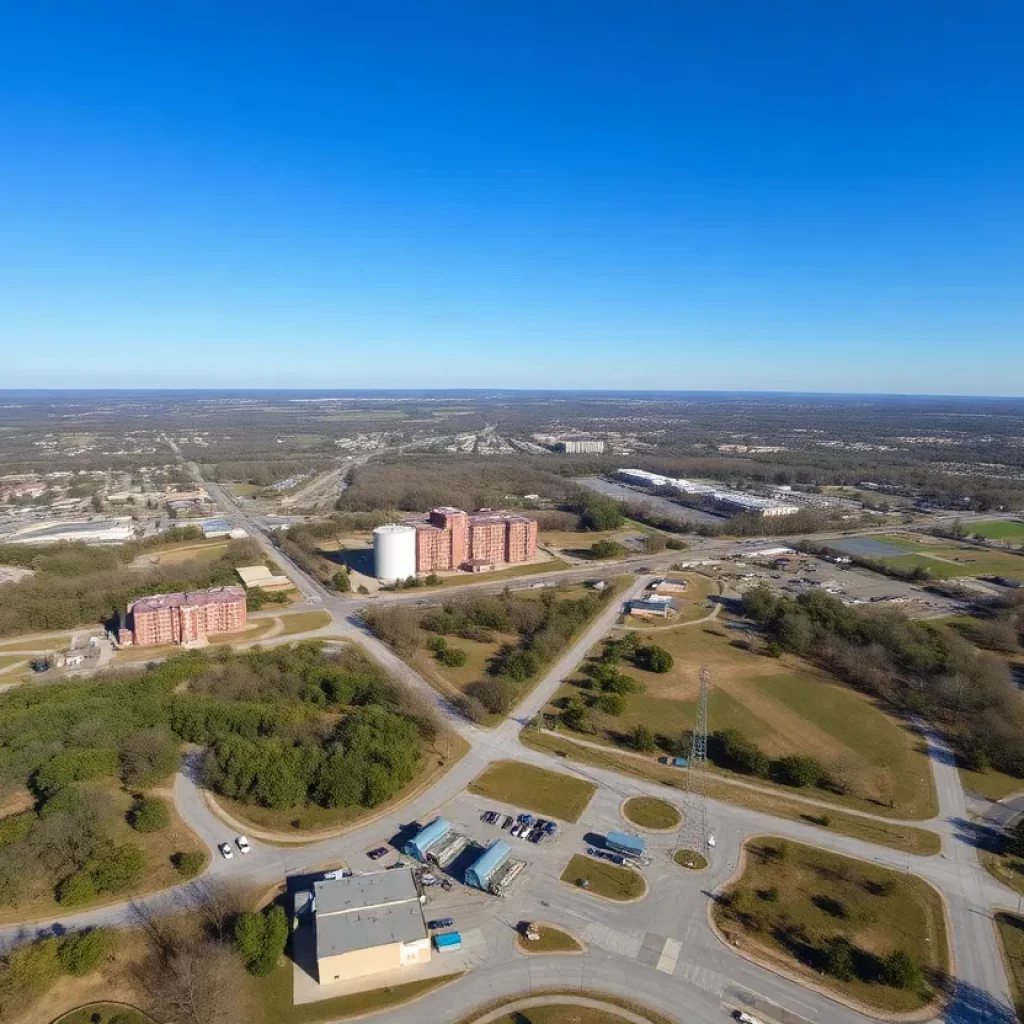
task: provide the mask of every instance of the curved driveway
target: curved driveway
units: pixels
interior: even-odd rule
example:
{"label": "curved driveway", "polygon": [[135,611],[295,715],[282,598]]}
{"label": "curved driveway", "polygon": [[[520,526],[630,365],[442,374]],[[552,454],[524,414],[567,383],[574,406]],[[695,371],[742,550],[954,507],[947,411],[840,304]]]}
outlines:
{"label": "curved driveway", "polygon": [[[380,1017],[391,1024],[409,1024],[456,1019],[497,998],[549,988],[606,992],[631,999],[687,1024],[723,1022],[727,1007],[750,1006],[757,1017],[789,1023],[864,1021],[867,1017],[732,953],[714,937],[707,922],[708,894],[732,876],[744,837],[769,832],[922,876],[942,892],[948,908],[958,989],[943,1018],[956,1024],[1007,1024],[1015,1019],[993,925],[992,907],[1017,905],[1017,896],[983,871],[971,842],[964,793],[950,752],[936,735],[928,735],[940,806],[939,817],[923,824],[942,834],[942,854],[930,858],[910,855],[740,807],[709,801],[707,814],[718,841],[710,869],[693,875],[671,864],[672,836],[650,839],[651,863],[645,870],[650,894],[637,904],[619,905],[599,901],[539,870],[508,899],[489,903],[472,969],[461,980]],[[365,851],[413,820],[422,820],[459,795],[488,764],[499,759],[518,760],[586,778],[600,787],[586,813],[615,815],[623,797],[640,794],[665,795],[661,785],[560,759],[522,746],[518,734],[615,620],[619,603],[611,603],[565,653],[509,719],[493,730],[469,724],[416,672],[350,617],[353,605],[327,592],[279,551],[238,508],[222,499],[235,521],[268,547],[309,599],[333,614],[332,634],[358,639],[391,673],[425,695],[471,748],[435,785],[392,812],[336,838],[288,848],[253,842],[253,853],[226,863],[214,851],[227,830],[208,808],[187,764],[174,783],[179,813],[215,853],[209,869],[201,880],[139,900],[149,910],[171,909],[196,898],[210,881],[238,879],[241,870],[253,885],[279,884],[283,877],[343,862],[359,863]],[[527,956],[516,951],[512,936],[519,920],[547,920],[585,938],[587,952],[579,956]],[[121,904],[0,932],[0,939],[98,925],[125,925],[135,920],[135,904]],[[567,827],[565,833],[583,835],[581,827]],[[647,582],[638,578],[630,594]]]}

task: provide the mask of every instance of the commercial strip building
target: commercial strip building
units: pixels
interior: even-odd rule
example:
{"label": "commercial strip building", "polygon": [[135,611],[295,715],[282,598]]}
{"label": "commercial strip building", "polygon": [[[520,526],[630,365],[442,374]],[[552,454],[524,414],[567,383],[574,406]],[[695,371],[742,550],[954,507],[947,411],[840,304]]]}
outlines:
{"label": "commercial strip building", "polygon": [[237,586],[226,586],[202,591],[148,596],[133,602],[127,609],[126,621],[118,631],[118,638],[121,645],[152,646],[166,644],[183,644],[201,642],[211,635],[240,631],[246,627],[246,601],[243,589]]}
{"label": "commercial strip building", "polygon": [[404,579],[411,575],[457,570],[479,571],[499,565],[527,562],[536,556],[537,524],[533,518],[509,512],[485,510],[471,514],[452,506],[432,509],[426,516],[409,519],[405,523],[379,527],[374,531],[375,575],[384,580]]}
{"label": "commercial strip building", "polygon": [[3,542],[9,544],[41,544],[58,543],[63,541],[93,544],[121,544],[132,539],[134,532],[133,523],[131,517],[118,517],[111,519],[80,521],[54,521],[35,524],[24,527],[2,538]]}
{"label": "commercial strip building", "polygon": [[296,893],[295,910],[298,925],[312,916],[315,934],[317,974],[320,985],[364,977],[428,963],[431,958],[431,944],[422,909],[422,903],[412,870],[405,868],[316,881],[312,890]]}
{"label": "commercial strip building", "polygon": [[681,478],[672,478],[640,469],[618,469],[618,475],[627,481],[647,487],[667,487],[689,496],[703,497],[722,510],[757,514],[763,517],[771,517],[795,514],[801,510],[799,505],[745,492],[722,488]]}

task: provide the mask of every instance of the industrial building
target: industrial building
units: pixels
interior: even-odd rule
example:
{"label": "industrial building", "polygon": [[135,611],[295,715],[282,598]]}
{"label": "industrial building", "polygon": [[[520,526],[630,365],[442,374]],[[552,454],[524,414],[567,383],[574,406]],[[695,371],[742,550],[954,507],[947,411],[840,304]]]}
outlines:
{"label": "industrial building", "polygon": [[237,586],[225,586],[202,591],[149,596],[134,602],[127,609],[127,621],[119,631],[119,642],[123,645],[147,646],[201,642],[211,635],[235,632],[244,629],[246,624],[246,601],[243,589]]}
{"label": "industrial building", "polygon": [[414,837],[407,842],[404,848],[404,853],[425,864],[434,864],[443,869],[452,863],[470,844],[470,838],[453,830],[451,822],[446,819],[437,818],[418,832]]}
{"label": "industrial building", "polygon": [[132,539],[134,533],[132,519],[128,517],[119,517],[112,519],[81,521],[53,521],[27,526],[3,538],[4,543],[13,544],[47,544],[65,541],[92,544],[120,544]]}
{"label": "industrial building", "polygon": [[379,527],[374,532],[375,575],[382,580],[404,579],[414,575],[456,570],[480,571],[501,564],[526,562],[536,556],[537,522],[529,517],[507,512],[486,510],[471,514],[453,507],[440,507],[405,523]]}
{"label": "industrial building", "polygon": [[290,590],[295,588],[293,581],[286,575],[273,574],[265,565],[236,567],[236,571],[246,589],[258,588],[268,592]]}
{"label": "industrial building", "polygon": [[416,549],[417,539],[417,532],[413,526],[399,524],[388,524],[377,527],[373,532],[375,577],[388,582],[407,579],[416,575],[417,567]]}
{"label": "industrial building", "polygon": [[628,607],[629,614],[640,617],[657,617],[666,618],[675,610],[670,597],[654,595],[649,597],[630,601]]}
{"label": "industrial building", "polygon": [[317,973],[320,985],[350,980],[428,963],[431,958],[431,944],[422,909],[421,898],[411,869],[396,869],[368,874],[326,879],[314,883],[312,893],[296,894],[296,915],[300,923],[308,910],[312,911],[315,933]]}
{"label": "industrial building", "polygon": [[581,439],[575,440],[567,440],[563,442],[564,451],[568,454],[602,454],[605,450],[605,443],[603,440]]}
{"label": "industrial building", "polygon": [[464,879],[466,884],[495,895],[502,895],[511,883],[525,868],[525,862],[511,858],[511,846],[503,840],[495,840],[466,870]]}
{"label": "industrial building", "polygon": [[801,510],[798,505],[746,492],[722,488],[681,478],[673,478],[639,469],[624,468],[617,471],[620,477],[632,483],[648,487],[664,487],[673,489],[689,496],[703,497],[718,508],[726,511],[751,513],[765,517],[771,517],[795,514]]}

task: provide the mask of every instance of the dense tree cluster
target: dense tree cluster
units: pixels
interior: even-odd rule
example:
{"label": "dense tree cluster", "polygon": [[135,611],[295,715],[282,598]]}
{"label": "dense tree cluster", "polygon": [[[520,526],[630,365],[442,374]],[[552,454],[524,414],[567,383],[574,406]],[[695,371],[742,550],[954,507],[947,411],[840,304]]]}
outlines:
{"label": "dense tree cluster", "polygon": [[[142,850],[129,840],[115,796],[122,782],[132,793],[163,781],[176,768],[182,739],[206,746],[205,777],[212,789],[235,799],[275,808],[301,806],[312,800],[325,807],[374,806],[388,799],[415,776],[424,740],[434,737],[433,715],[353,647],[330,651],[313,641],[286,647],[235,654],[224,648],[210,654],[187,652],[141,672],[42,687],[26,686],[0,696],[0,796],[26,786],[37,800],[33,809],[0,820],[0,904],[12,904],[50,887],[63,905],[78,906],[98,894],[130,891],[146,868]],[[143,793],[128,812],[127,821],[138,832],[158,831],[170,822],[166,803]],[[183,856],[178,867],[187,876],[199,868]]]}
{"label": "dense tree cluster", "polygon": [[1024,710],[1005,661],[979,651],[950,629],[911,620],[893,610],[867,610],[844,606],[838,599],[817,591],[797,598],[777,597],[764,587],[749,591],[744,600],[744,609],[781,648],[808,657],[851,684],[907,712],[927,717],[949,735],[967,764],[978,767],[990,766],[1018,777],[1024,777]]}
{"label": "dense tree cluster", "polygon": [[426,642],[439,656],[449,646],[437,644],[437,638],[455,637],[484,642],[495,640],[495,634],[517,636],[516,642],[504,642],[489,663],[487,679],[476,682],[468,688],[464,710],[473,717],[480,713],[505,714],[519,701],[525,684],[562,651],[570,638],[595,615],[611,594],[606,590],[603,594],[589,593],[581,597],[564,599],[554,590],[545,590],[539,599],[506,591],[500,595],[479,595],[454,598],[424,614],[410,608],[397,607],[366,611],[365,622],[376,635],[407,657],[424,642],[424,631],[435,635]]}

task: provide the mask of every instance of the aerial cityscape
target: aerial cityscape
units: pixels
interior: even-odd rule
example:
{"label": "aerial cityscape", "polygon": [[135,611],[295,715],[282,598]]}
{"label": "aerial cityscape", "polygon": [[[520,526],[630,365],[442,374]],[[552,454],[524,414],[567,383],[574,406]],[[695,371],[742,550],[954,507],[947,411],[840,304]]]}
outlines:
{"label": "aerial cityscape", "polygon": [[869,1021],[1024,1024],[1024,140],[1020,127],[1024,12],[1009,5],[516,4],[114,5],[12,8],[0,38],[0,212],[0,1023],[14,1024],[860,1024]]}

